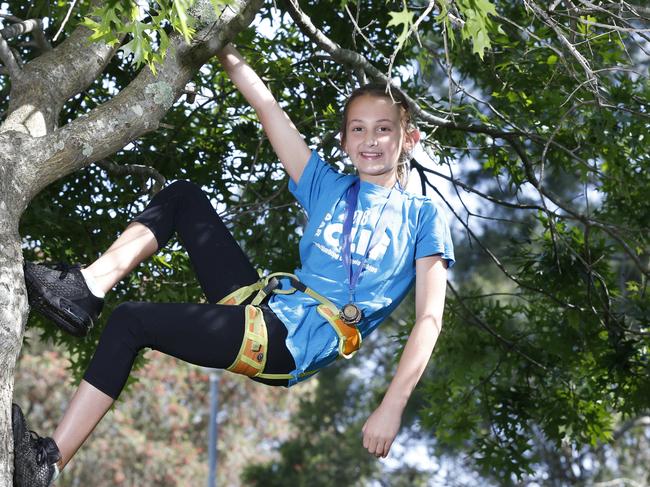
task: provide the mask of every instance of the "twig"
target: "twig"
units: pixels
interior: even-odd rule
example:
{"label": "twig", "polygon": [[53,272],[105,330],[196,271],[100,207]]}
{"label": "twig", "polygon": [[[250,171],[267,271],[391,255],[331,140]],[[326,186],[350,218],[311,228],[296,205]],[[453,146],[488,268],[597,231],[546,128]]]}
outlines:
{"label": "twig", "polygon": [[558,26],[534,1],[524,0],[524,3],[529,6],[538,17],[556,33],[560,42],[578,62],[582,67],[586,75],[589,82],[592,86],[594,94],[599,101],[601,100],[600,91],[598,81],[589,64],[584,57],[566,37],[562,31]]}
{"label": "twig", "polygon": [[447,26],[446,22],[443,22],[443,39],[446,64],[445,68],[447,73],[448,83],[448,91],[449,107],[449,111],[452,121],[456,122],[455,121],[453,109],[453,104],[452,87],[455,83],[454,79],[453,81],[451,62],[449,52]]}
{"label": "twig", "polygon": [[387,72],[387,77],[391,79],[391,74],[393,66],[395,60],[397,55],[402,48],[406,41],[415,31],[417,36],[417,29],[419,25],[424,19],[433,9],[435,5],[435,0],[430,0],[428,5],[424,12],[418,18],[411,26],[405,37],[403,41],[397,45],[395,49],[389,59],[389,64]]}
{"label": "twig", "polygon": [[374,49],[378,51],[376,47],[369,38],[365,35],[352,14],[347,4],[346,3],[345,8],[345,9],[347,13],[355,27],[355,31],[360,34],[365,41]]}
{"label": "twig", "polygon": [[459,294],[452,284],[448,281],[447,285],[459,304],[475,324],[486,331],[504,345],[509,350],[513,351],[531,363],[545,371],[548,371],[548,368],[518,348],[514,342],[503,337],[472,311],[464,302],[464,299]]}
{"label": "twig", "polygon": [[469,235],[481,248],[501,271],[504,275],[522,288],[527,289],[542,294],[561,306],[570,309],[576,309],[580,311],[585,311],[578,306],[561,300],[543,289],[524,283],[516,276],[512,274],[492,251],[487,247],[483,243],[465,222],[460,217],[454,209],[435,186],[426,179],[426,184],[428,184],[445,203],[450,211],[466,230]]}
{"label": "twig", "polygon": [[69,19],[74,8],[77,2],[77,0],[73,0],[61,25],[58,30],[53,39],[53,42],[56,42],[59,36],[62,32]]}
{"label": "twig", "polygon": [[449,176],[435,170],[425,167],[416,160],[411,160],[411,166],[419,172],[421,171],[431,173],[448,181],[455,185],[459,186],[466,191],[473,193],[493,203],[503,206],[515,209],[526,210],[544,211],[544,208],[538,205],[528,204],[518,204],[499,199],[486,193],[481,192],[473,187],[466,184],[460,180]]}

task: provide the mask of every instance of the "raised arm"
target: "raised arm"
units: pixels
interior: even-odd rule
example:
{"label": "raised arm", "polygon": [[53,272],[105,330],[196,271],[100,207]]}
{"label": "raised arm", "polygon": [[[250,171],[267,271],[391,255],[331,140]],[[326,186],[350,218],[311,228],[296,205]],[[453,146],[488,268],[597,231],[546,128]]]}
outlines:
{"label": "raised arm", "polygon": [[237,88],[255,110],[276,154],[292,180],[297,183],[310,157],[311,153],[301,134],[261,79],[233,46],[229,43],[218,55],[224,69]]}
{"label": "raised arm", "polygon": [[412,392],[426,367],[440,332],[445,298],[447,275],[446,261],[439,256],[431,256],[416,260],[416,321],[407,341],[398,365],[396,373],[380,405],[367,420],[363,428],[363,445],[371,453],[378,457],[386,457],[400,427],[402,413]]}

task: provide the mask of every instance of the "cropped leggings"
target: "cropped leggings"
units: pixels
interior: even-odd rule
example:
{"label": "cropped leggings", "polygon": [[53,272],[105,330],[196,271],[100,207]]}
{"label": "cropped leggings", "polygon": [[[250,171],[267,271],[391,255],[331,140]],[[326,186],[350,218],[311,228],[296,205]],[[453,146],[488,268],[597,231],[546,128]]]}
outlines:
{"label": "cropped leggings", "polygon": [[[258,280],[258,274],[214,209],[204,192],[195,184],[185,181],[177,181],[166,187],[155,196],[144,211],[133,220],[148,227],[154,235],[160,250],[175,232],[186,249],[208,303],[171,303],[125,302],[114,309],[102,334],[97,348],[84,377],[86,381],[116,400],[126,383],[137,353],[144,348],[151,348],[200,366],[225,369],[235,360],[243,339],[245,321],[244,306],[214,304],[233,291]],[[295,369],[294,361],[285,344],[287,330],[279,318],[264,304],[262,308],[268,331],[269,341],[265,373],[289,373]],[[287,385],[287,380],[253,379],[271,385]]]}

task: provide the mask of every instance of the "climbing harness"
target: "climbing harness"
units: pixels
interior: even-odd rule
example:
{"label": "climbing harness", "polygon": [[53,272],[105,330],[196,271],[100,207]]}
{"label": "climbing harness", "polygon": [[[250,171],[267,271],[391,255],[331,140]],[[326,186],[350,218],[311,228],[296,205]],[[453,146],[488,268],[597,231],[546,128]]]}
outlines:
{"label": "climbing harness", "polygon": [[[303,292],[318,301],[317,311],[328,321],[335,331],[339,339],[338,355],[349,360],[361,346],[362,338],[357,327],[352,324],[345,323],[337,306],[328,299],[305,285],[294,274],[279,272],[267,275],[251,285],[241,287],[221,300],[216,304],[235,305],[240,305],[250,297],[253,293],[257,293],[251,302],[245,308],[245,331],[241,347],[237,356],[232,365],[227,368],[231,372],[264,379],[292,379],[296,377],[291,374],[277,374],[263,373],[266,363],[268,340],[267,330],[262,311],[259,305],[269,294],[291,294],[297,291]],[[286,279],[290,282],[292,287],[286,289],[280,288],[280,279]],[[316,373],[318,369],[300,373],[298,377],[305,377]]]}

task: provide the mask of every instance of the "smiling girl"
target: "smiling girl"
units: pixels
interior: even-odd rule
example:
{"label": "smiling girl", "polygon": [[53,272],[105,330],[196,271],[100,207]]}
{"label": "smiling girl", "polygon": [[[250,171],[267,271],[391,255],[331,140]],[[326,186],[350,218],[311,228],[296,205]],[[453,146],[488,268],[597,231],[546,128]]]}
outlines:
{"label": "smiling girl", "polygon": [[[25,273],[31,304],[65,330],[83,337],[101,310],[104,295],[136,266],[162,247],[175,231],[186,247],[208,303],[122,303],[109,318],[87,372],[52,438],[30,433],[18,405],[13,410],[16,486],[47,486],[56,477],[119,396],[138,352],[146,346],[202,366],[224,368],[270,385],[291,386],[310,377],[339,357],[350,358],[368,335],[395,309],[415,282],[415,321],[394,375],[382,400],[362,427],[363,445],[374,456],[386,457],[400,427],[403,410],[430,357],[441,329],[448,267],[454,263],[453,248],[446,220],[429,198],[405,192],[407,156],[420,136],[412,124],[407,99],[394,87],[389,95],[384,84],[369,84],[354,91],[345,105],[340,136],[342,145],[358,175],[341,175],[311,149],[265,85],[232,45],[218,54],[222,65],[238,89],[256,111],[271,144],[290,179],[289,188],[309,216],[299,248],[301,265],[295,272],[261,280],[198,186],[183,181],[175,182],[163,189],[100,258],[84,269],[67,266],[56,269],[27,263]],[[261,290],[251,302],[250,295]]]}

